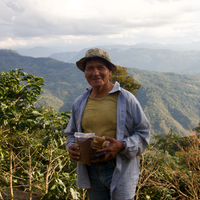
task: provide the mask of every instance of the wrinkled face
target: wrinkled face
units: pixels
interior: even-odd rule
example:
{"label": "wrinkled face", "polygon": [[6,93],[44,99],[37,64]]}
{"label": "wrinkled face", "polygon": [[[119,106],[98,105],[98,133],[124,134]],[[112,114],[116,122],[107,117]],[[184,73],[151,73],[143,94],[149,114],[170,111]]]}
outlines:
{"label": "wrinkled face", "polygon": [[109,85],[109,76],[112,75],[112,71],[111,71],[107,68],[103,62],[95,60],[89,60],[91,61],[86,61],[85,68],[84,74],[85,72],[85,77],[90,85],[94,88],[100,88],[106,86],[108,83]]}

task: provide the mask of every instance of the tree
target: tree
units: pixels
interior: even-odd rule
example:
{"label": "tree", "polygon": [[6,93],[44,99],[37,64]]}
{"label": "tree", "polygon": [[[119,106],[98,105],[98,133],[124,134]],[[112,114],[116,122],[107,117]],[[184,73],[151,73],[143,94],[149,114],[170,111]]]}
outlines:
{"label": "tree", "polygon": [[13,179],[13,155],[14,143],[16,143],[16,139],[18,136],[18,130],[30,132],[36,128],[38,124],[37,125],[35,120],[39,114],[35,107],[33,103],[37,101],[37,96],[42,92],[43,78],[32,75],[22,72],[22,68],[17,70],[11,70],[8,72],[1,72],[0,75],[0,127],[6,135],[3,139],[6,140],[9,151],[9,159],[10,167],[9,165],[10,179],[10,188],[11,200],[14,198],[13,191],[13,185],[12,187]]}
{"label": "tree", "polygon": [[44,192],[42,199],[46,200],[65,199],[71,198],[76,199],[82,192],[85,196],[85,191],[77,188],[76,183],[75,164],[71,162],[68,153],[65,149],[66,138],[63,133],[70,118],[70,112],[60,113],[55,109],[42,107],[38,108],[35,105],[39,96],[42,91],[43,79],[42,77],[37,77],[33,75],[24,73],[21,69],[0,73],[0,167],[0,199],[3,199],[1,192],[8,187],[10,188],[10,199],[13,200],[14,196],[13,187],[23,187],[29,194],[29,199],[32,200],[32,193],[39,190]]}
{"label": "tree", "polygon": [[141,84],[136,82],[135,81],[133,77],[132,79],[132,77],[128,75],[127,70],[127,68],[126,67],[122,67],[118,65],[116,65],[117,69],[115,72],[114,71],[111,77],[110,76],[110,81],[114,82],[117,81],[119,82],[121,87],[127,90],[135,95],[136,95],[141,86]]}
{"label": "tree", "polygon": [[164,156],[164,162],[165,164],[166,152],[169,152],[170,155],[174,156],[175,152],[179,150],[179,148],[177,144],[178,140],[179,142],[180,136],[176,133],[174,133],[173,128],[170,128],[170,130],[168,134],[164,135],[154,135],[153,138],[157,141],[155,145],[158,149],[163,150]]}
{"label": "tree", "polygon": [[196,132],[200,133],[200,121],[198,125],[195,129],[196,131]]}

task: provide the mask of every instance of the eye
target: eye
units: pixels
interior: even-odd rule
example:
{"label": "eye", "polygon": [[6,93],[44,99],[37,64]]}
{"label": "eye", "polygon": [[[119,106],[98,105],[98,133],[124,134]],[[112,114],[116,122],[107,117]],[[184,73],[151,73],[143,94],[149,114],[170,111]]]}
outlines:
{"label": "eye", "polygon": [[103,70],[104,68],[104,66],[98,66],[99,71],[100,70]]}
{"label": "eye", "polygon": [[87,67],[86,68],[87,71],[93,70],[93,67],[89,66]]}

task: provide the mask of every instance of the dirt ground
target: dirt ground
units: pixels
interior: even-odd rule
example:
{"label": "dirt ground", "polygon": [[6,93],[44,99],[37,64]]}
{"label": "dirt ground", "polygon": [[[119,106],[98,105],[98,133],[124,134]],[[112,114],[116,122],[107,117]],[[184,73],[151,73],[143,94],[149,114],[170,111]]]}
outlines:
{"label": "dirt ground", "polygon": [[[14,200],[29,200],[29,193],[18,189],[14,189]],[[9,200],[10,198],[10,191],[8,190],[4,191],[1,191],[2,197],[3,195],[3,200]],[[38,191],[37,193],[33,193],[32,196],[32,200],[41,200],[39,199],[43,196],[42,192]]]}

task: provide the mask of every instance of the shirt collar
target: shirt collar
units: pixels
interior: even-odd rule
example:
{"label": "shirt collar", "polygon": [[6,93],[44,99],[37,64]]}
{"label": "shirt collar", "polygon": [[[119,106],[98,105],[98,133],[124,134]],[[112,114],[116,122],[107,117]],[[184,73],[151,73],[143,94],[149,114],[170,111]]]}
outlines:
{"label": "shirt collar", "polygon": [[112,93],[119,91],[121,91],[120,84],[116,81],[113,88],[112,89],[109,93],[109,94]]}

